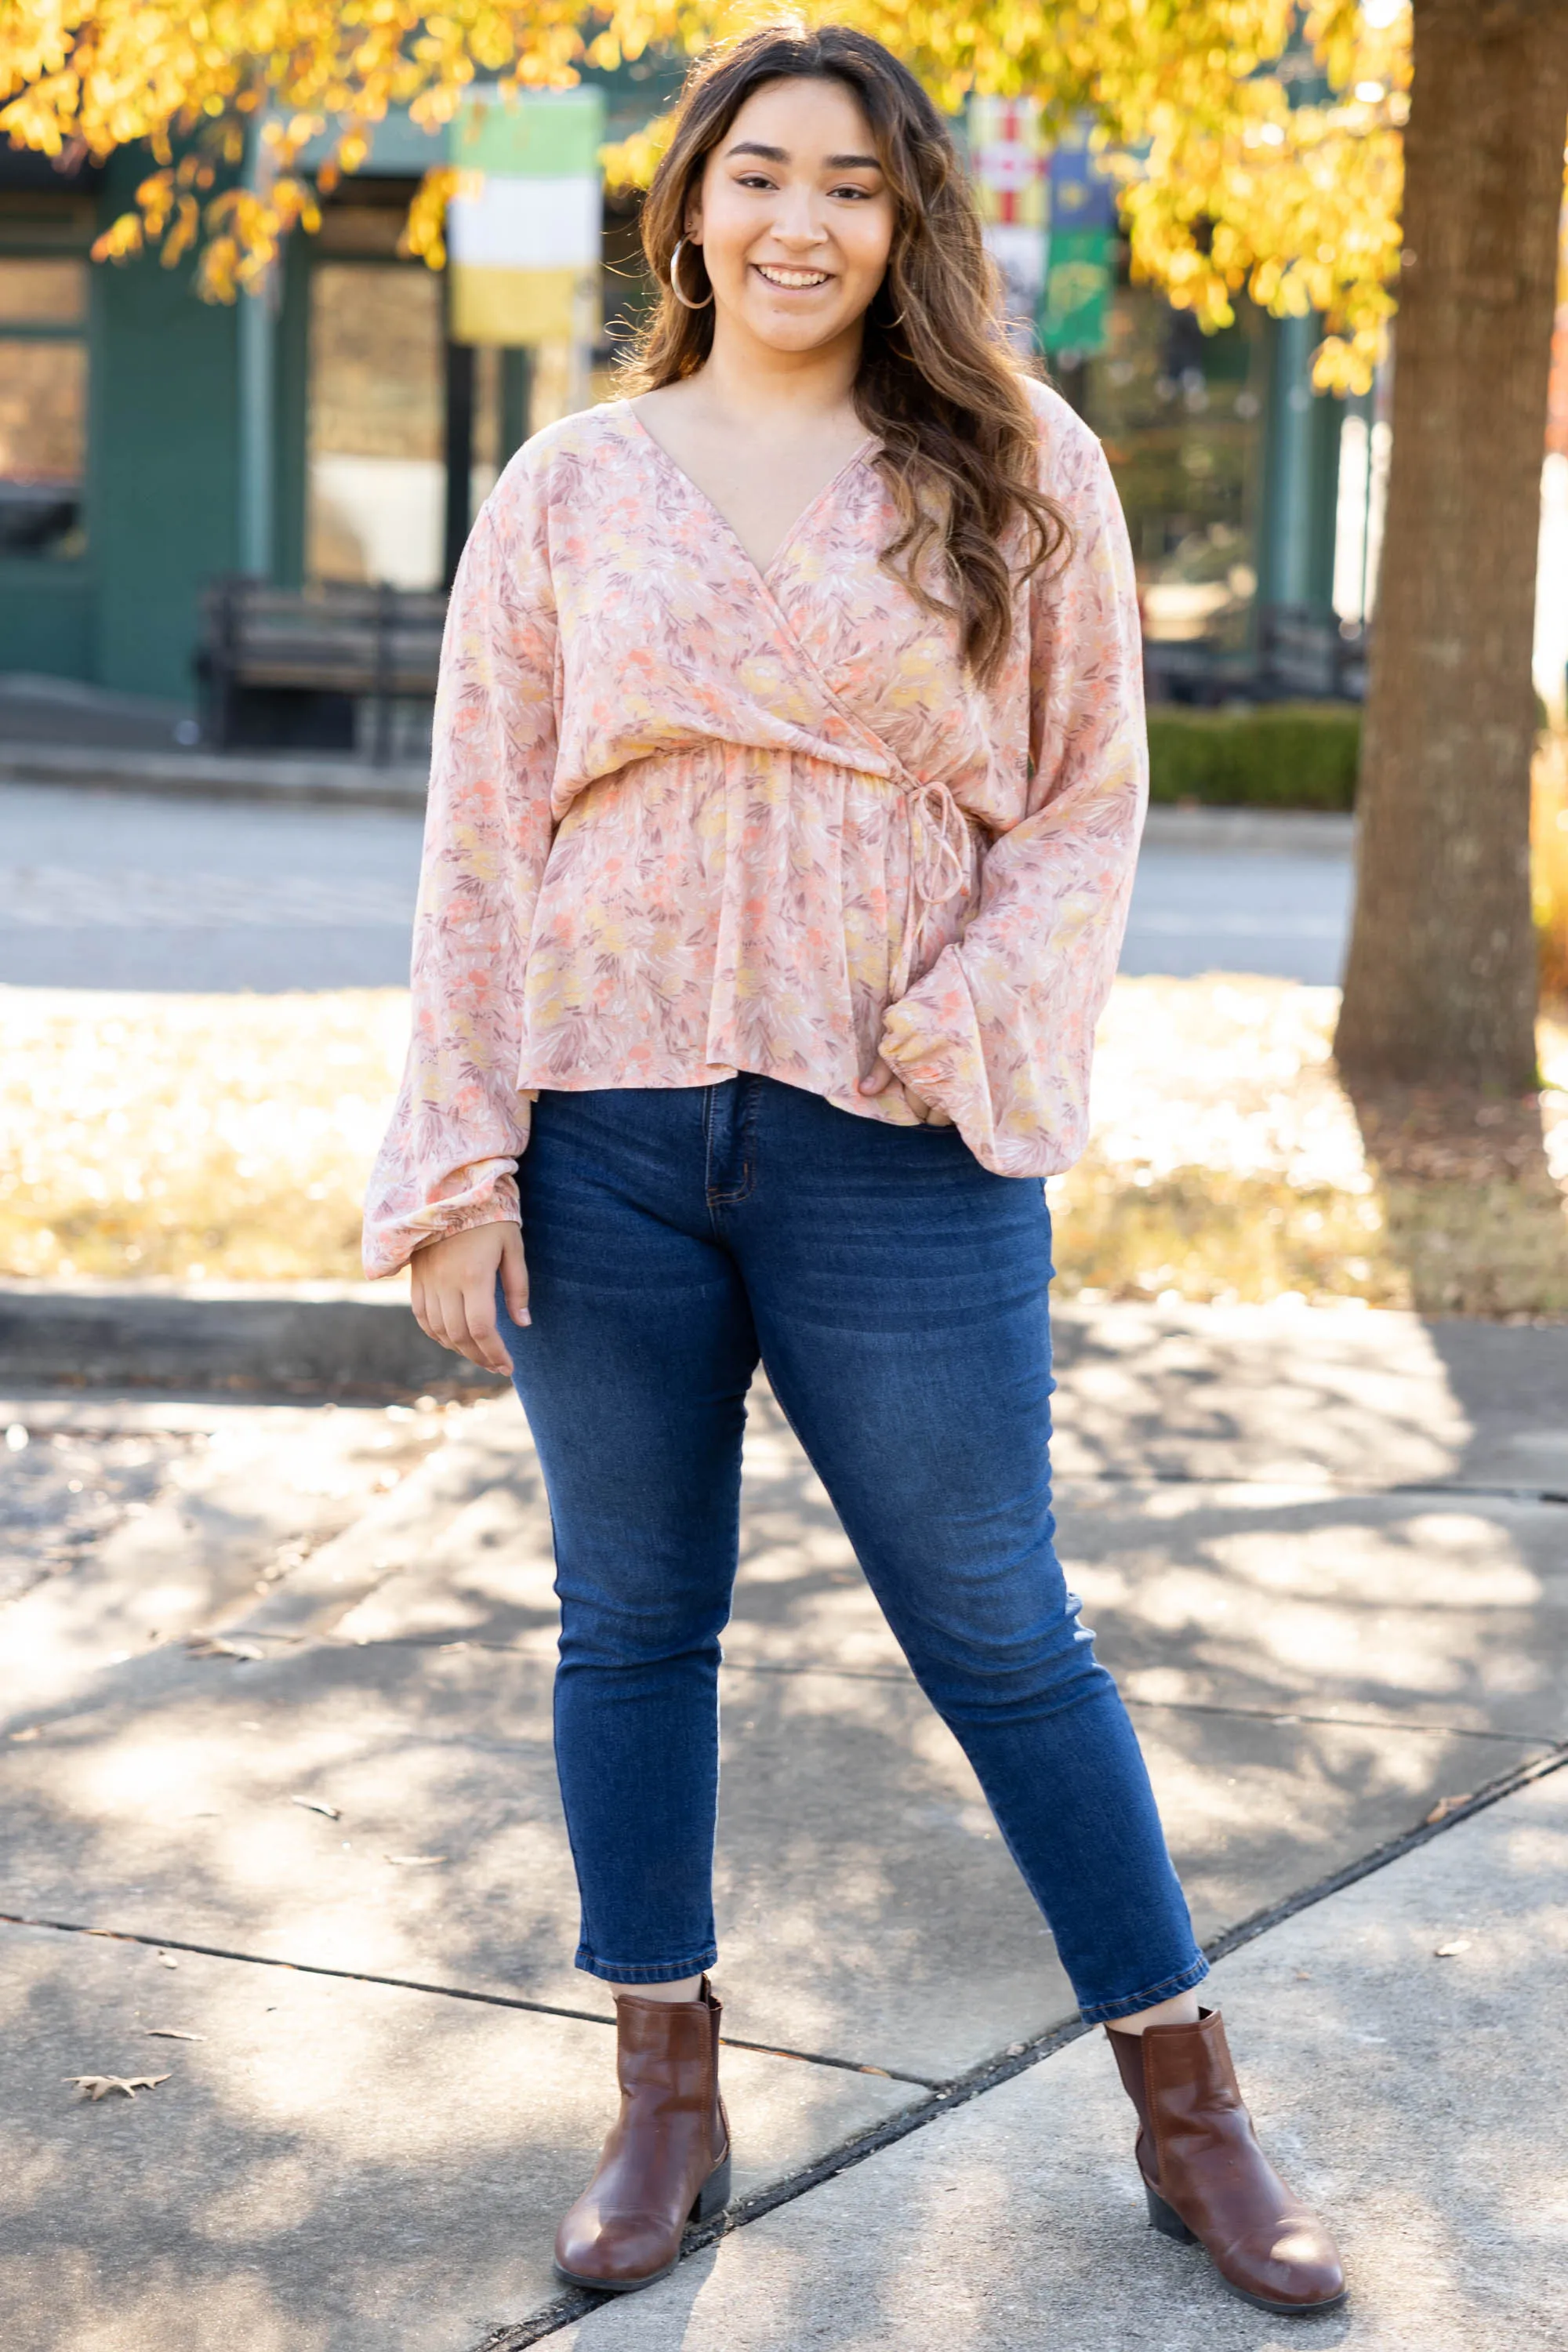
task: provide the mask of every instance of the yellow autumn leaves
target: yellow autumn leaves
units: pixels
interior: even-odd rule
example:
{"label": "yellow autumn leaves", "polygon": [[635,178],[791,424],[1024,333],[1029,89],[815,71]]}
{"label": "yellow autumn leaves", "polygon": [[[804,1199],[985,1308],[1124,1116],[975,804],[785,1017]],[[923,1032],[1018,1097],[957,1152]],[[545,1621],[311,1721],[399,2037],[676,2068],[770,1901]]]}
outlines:
{"label": "yellow autumn leaves", "polygon": [[[1243,288],[1278,311],[1321,311],[1331,330],[1318,359],[1321,383],[1364,387],[1389,314],[1399,252],[1400,139],[1410,68],[1407,0],[1311,0],[1303,20],[1312,56],[1286,52],[1297,15],[1290,0],[973,0],[948,7],[883,0],[832,0],[798,18],[851,23],[888,43],[949,111],[972,90],[1038,93],[1059,117],[1088,108],[1128,162],[1124,207],[1136,270],[1209,325],[1224,323]],[[284,234],[316,226],[316,198],[363,161],[373,127],[398,105],[432,128],[448,119],[475,78],[530,88],[567,85],[584,65],[610,68],[656,47],[695,55],[725,36],[787,12],[715,0],[616,0],[587,11],[572,0],[450,0],[437,11],[395,0],[11,0],[0,16],[0,126],[16,144],[52,155],[75,148],[96,158],[145,142],[155,165],[98,247],[109,260],[155,246],[171,263],[197,247],[201,290],[224,299],[267,270]],[[439,264],[446,174],[425,189],[411,219],[409,247]],[[606,155],[612,173],[646,180],[660,144],[657,126]],[[1329,96],[1291,106],[1291,79],[1302,68],[1323,75]],[[309,142],[325,136],[331,161],[307,174],[296,167]],[[243,179],[247,125],[263,125]]]}

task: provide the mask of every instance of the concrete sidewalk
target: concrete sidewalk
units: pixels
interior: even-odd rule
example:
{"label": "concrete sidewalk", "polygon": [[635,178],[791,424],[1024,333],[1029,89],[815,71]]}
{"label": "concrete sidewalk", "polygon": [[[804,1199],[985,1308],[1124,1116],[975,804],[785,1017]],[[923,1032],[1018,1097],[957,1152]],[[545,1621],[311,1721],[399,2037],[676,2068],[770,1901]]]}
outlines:
{"label": "concrete sidewalk", "polygon": [[1275,2319],[1228,2296],[1199,2247],[1175,2247],[1148,2229],[1131,2148],[1135,2126],[1101,2035],[1091,2033],[687,2260],[669,2281],[595,2313],[553,2340],[579,2352],[772,2352],[816,2344],[848,2352],[1247,2352],[1330,2345],[1415,2352],[1558,2352],[1568,2219],[1562,2118],[1568,2094],[1568,2053],[1553,2027],[1568,1999],[1568,1774],[1559,1769],[1222,1959],[1211,1978],[1259,2131],[1290,2180],[1332,2216],[1346,2261],[1350,2301],[1319,2319]]}
{"label": "concrete sidewalk", "polygon": [[[26,1443],[5,1455],[20,1562],[0,1624],[7,1656],[0,2079],[27,2140],[0,2192],[0,2302],[9,2350],[468,2352],[530,2342],[575,2321],[548,2269],[553,2221],[591,2165],[614,2085],[606,1992],[570,1967],[575,1906],[550,1753],[549,1519],[516,1402],[327,1409],[139,1393],[0,1402]],[[1091,2040],[999,2081],[1072,2021],[1071,1997],[960,1752],[913,1687],[815,1479],[763,1390],[752,1400],[742,1584],[727,1643],[720,1906],[740,2198],[765,2198],[910,2120],[910,2137],[686,2265],[664,2289],[583,2322],[583,2343],[856,2344],[1153,2346],[1273,2342],[1262,2316],[1215,2300],[1205,2273],[1131,2226],[1124,2133]],[[1121,1308],[1063,1317],[1058,1454],[1062,1549],[1136,1715],[1202,1935],[1215,1939],[1502,1779],[1549,1762],[1568,1733],[1568,1331],[1425,1325],[1400,1315]],[[1476,2200],[1452,2215],[1451,2156],[1434,2112],[1400,2148],[1396,2113],[1416,2091],[1347,2033],[1377,2032],[1415,2053],[1474,1958],[1405,1966],[1401,1885],[1485,1844],[1466,1915],[1525,1906],[1530,1936],[1473,1942],[1500,2005],[1478,2042],[1543,2099],[1556,2062],[1537,2027],[1518,2066],[1506,2027],[1550,2008],[1551,1903],[1529,1873],[1560,1843],[1556,1780],[1456,1829],[1224,1962],[1236,2039],[1284,2159],[1355,2210],[1359,2275],[1377,2273],[1417,2191],[1436,2216],[1416,2315],[1472,2310],[1473,2273],[1505,2245]],[[1348,1976],[1281,1959],[1289,2000],[1264,2001],[1272,1959],[1328,1920]],[[1516,2245],[1506,2342],[1531,2336],[1534,2225]],[[1406,2167],[1380,2205],[1350,2163],[1357,2098],[1366,2147]],[[83,2105],[65,2075],[168,2074],[158,2087]],[[1478,2100],[1484,2086],[1420,2058],[1421,2098]],[[1356,2308],[1310,2333],[1390,2347]],[[996,2082],[946,2121],[930,2121],[954,2082]],[[1488,2163],[1504,2163],[1506,2130],[1482,2121]]]}

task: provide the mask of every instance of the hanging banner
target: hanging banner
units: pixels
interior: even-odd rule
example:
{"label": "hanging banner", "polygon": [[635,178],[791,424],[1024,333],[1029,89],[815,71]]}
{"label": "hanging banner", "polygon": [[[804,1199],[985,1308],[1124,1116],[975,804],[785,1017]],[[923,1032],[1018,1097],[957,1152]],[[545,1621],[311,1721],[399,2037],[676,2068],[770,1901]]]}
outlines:
{"label": "hanging banner", "polygon": [[970,96],[965,127],[971,172],[978,197],[986,244],[1000,269],[1005,284],[1005,310],[1009,334],[1026,350],[1033,347],[1035,319],[1041,299],[1046,267],[1047,155],[1038,101],[1030,96],[1013,99]]}
{"label": "hanging banner", "polygon": [[1108,306],[1114,284],[1114,254],[1118,223],[1116,183],[1103,172],[1100,154],[1090,148],[1088,123],[1075,126],[1051,153],[1048,173],[1049,222],[1046,250],[1045,283],[1039,315],[1040,341],[1047,354],[1071,353],[1076,360],[1096,355],[1106,347]]}
{"label": "hanging banner", "polygon": [[589,345],[598,339],[603,181],[596,154],[605,136],[603,92],[585,85],[570,90],[526,93],[507,100],[492,89],[472,92],[450,126],[448,161],[472,177],[452,199],[447,213],[450,335],[458,343],[517,347],[558,341]]}

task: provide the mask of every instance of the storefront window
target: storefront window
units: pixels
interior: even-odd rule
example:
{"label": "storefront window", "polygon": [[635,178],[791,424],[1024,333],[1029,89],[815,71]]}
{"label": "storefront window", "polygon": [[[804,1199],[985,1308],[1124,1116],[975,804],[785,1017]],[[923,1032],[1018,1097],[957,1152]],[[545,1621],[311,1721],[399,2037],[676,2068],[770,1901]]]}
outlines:
{"label": "storefront window", "polygon": [[419,591],[439,587],[442,568],[444,499],[442,289],[439,278],[421,264],[321,262],[312,270],[310,316],[308,573],[317,581],[377,582]]}
{"label": "storefront window", "polygon": [[0,555],[73,557],[84,551],[83,488],[87,425],[87,264],[70,259],[0,258]]}
{"label": "storefront window", "polygon": [[1213,336],[1204,334],[1189,313],[1171,309],[1151,288],[1122,287],[1110,305],[1107,350],[1087,364],[1085,392],[1086,417],[1105,443],[1131,531],[1149,642],[1199,645],[1223,655],[1245,649],[1257,588],[1257,479],[1267,363],[1259,315],[1245,305],[1236,325]]}

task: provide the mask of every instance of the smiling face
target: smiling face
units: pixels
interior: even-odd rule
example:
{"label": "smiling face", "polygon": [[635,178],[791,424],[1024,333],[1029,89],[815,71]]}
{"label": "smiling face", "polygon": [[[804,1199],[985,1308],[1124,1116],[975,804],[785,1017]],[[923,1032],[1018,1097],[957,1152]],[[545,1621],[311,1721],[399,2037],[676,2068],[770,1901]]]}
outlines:
{"label": "smiling face", "polygon": [[[686,234],[700,248],[715,299],[716,325],[740,329],[777,351],[811,352],[855,330],[885,276],[895,226],[894,204],[865,114],[848,87],[838,79],[795,77],[768,83],[750,95],[709,157],[687,213]],[[682,254],[688,292],[699,283]]]}

